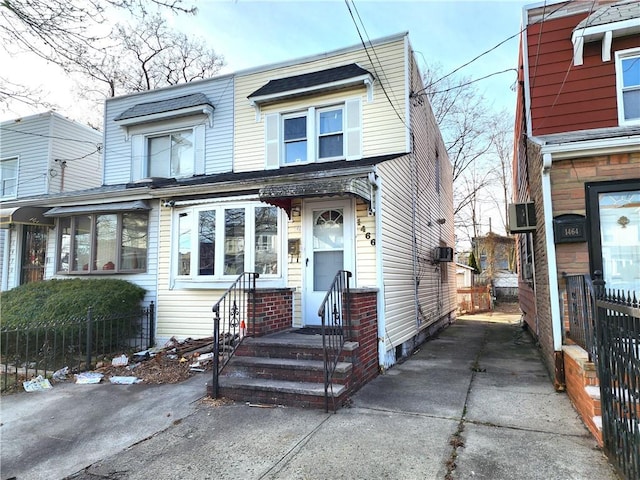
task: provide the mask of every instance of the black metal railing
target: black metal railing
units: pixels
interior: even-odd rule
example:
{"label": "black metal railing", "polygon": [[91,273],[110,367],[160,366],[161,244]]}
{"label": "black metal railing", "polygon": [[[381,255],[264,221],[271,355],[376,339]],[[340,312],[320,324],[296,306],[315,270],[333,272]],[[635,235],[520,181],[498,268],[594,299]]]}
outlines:
{"label": "black metal railing", "polygon": [[329,391],[333,400],[334,413],[336,409],[335,400],[333,393],[333,376],[341,355],[344,345],[351,337],[350,297],[349,280],[352,276],[351,272],[340,270],[336,275],[320,306],[318,313],[321,320],[321,326],[324,355],[324,375],[325,411],[328,412],[329,406]]}
{"label": "black metal railing", "polygon": [[640,307],[636,293],[617,291],[607,291],[603,288],[596,287],[596,341],[597,353],[596,364],[600,386],[604,449],[622,477],[628,480],[640,478]]}
{"label": "black metal railing", "polygon": [[562,274],[566,285],[567,306],[569,325],[568,336],[574,343],[582,347],[589,354],[589,360],[593,362],[596,354],[595,345],[595,328],[594,324],[595,316],[595,293],[593,284],[589,275],[578,274],[574,275]]}
{"label": "black metal railing", "polygon": [[0,329],[0,389],[4,391],[16,388],[24,381],[40,376],[44,378],[50,377],[57,371],[67,367],[70,374],[89,370],[93,367],[94,361],[101,358],[110,360],[114,355],[132,352],[152,347],[154,341],[155,307],[152,301],[149,306],[124,314],[104,316],[95,316],[89,307],[86,316],[73,317],[31,325],[16,327],[4,327]]}
{"label": "black metal railing", "polygon": [[223,369],[232,357],[245,335],[251,335],[255,333],[255,296],[251,294],[255,291],[257,278],[260,274],[243,271],[212,308],[214,315],[214,357],[212,398],[219,398],[219,376]]}

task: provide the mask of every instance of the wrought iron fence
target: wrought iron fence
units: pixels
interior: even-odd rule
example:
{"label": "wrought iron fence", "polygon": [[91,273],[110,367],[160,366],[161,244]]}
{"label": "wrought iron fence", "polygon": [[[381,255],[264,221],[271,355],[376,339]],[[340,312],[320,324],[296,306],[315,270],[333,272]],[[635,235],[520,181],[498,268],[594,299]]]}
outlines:
{"label": "wrought iron fence", "polygon": [[219,398],[219,376],[223,369],[230,360],[246,334],[253,335],[255,331],[255,296],[251,294],[255,291],[257,278],[260,274],[251,272],[243,272],[220,298],[212,308],[214,315],[214,359],[212,393],[213,398]]}
{"label": "wrought iron fence", "polygon": [[114,355],[153,347],[155,319],[155,306],[152,301],[149,306],[124,314],[95,317],[89,307],[86,316],[72,317],[29,326],[0,328],[0,388],[5,391],[23,381],[41,375],[46,378],[67,366],[71,372],[81,372],[92,368],[94,359],[110,358]]}
{"label": "wrought iron fence", "polygon": [[594,361],[596,356],[595,341],[595,293],[593,284],[589,275],[580,274],[576,275],[569,275],[563,273],[566,286],[567,310],[569,325],[567,335],[574,343],[582,347],[589,354],[589,361]]}
{"label": "wrought iron fence", "polygon": [[[324,355],[324,369],[325,383],[324,387],[325,397],[325,411],[328,412],[329,404],[329,390],[331,390],[333,399],[333,376],[345,343],[351,336],[350,298],[349,279],[352,275],[350,271],[340,270],[336,275],[317,313],[321,319],[322,336]],[[336,410],[335,399],[334,400],[334,411]]]}
{"label": "wrought iron fence", "polygon": [[640,478],[640,306],[636,295],[619,291],[606,291],[602,288],[596,288],[596,305],[597,309],[596,334],[597,357],[596,362],[600,387],[603,430],[603,439],[605,450],[623,478],[630,480]]}

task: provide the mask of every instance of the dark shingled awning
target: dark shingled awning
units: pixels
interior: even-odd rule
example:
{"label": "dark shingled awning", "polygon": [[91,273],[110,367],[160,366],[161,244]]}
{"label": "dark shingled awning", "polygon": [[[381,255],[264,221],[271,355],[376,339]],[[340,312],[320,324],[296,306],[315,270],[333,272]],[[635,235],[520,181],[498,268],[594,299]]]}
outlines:
{"label": "dark shingled awning", "polygon": [[152,102],[138,104],[126,110],[116,117],[113,121],[119,121],[153,115],[190,108],[202,106],[206,106],[214,108],[205,94],[201,93],[196,93],[188,95]]}
{"label": "dark shingled awning", "polygon": [[32,207],[24,206],[4,209],[0,209],[0,228],[9,228],[9,226],[15,224],[53,226],[53,221],[44,217],[43,214],[47,209],[46,207]]}
{"label": "dark shingled awning", "polygon": [[272,80],[248,96],[249,100],[258,97],[269,96],[287,92],[310,88],[356,78],[368,76],[373,77],[370,72],[354,63],[346,65],[304,74]]}
{"label": "dark shingled awning", "polygon": [[294,198],[336,196],[349,195],[359,197],[371,204],[371,186],[367,177],[357,177],[355,178],[343,178],[320,180],[316,180],[307,182],[275,184],[264,187],[259,190],[259,197],[261,201],[283,208],[290,216],[291,201]]}

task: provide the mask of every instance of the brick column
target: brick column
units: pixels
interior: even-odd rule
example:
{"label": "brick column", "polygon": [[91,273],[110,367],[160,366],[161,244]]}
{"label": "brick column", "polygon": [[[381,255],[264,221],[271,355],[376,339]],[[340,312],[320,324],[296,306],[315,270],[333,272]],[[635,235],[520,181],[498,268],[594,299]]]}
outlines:
{"label": "brick column", "polygon": [[378,293],[377,289],[350,289],[351,299],[351,340],[359,344],[354,360],[354,378],[353,391],[355,391],[378,375],[379,371],[378,351],[377,298]]}
{"label": "brick column", "polygon": [[248,335],[259,337],[272,333],[291,328],[293,315],[293,289],[289,288],[282,288],[280,289],[257,289],[249,294],[249,302],[255,301],[255,316],[253,325],[248,325]]}

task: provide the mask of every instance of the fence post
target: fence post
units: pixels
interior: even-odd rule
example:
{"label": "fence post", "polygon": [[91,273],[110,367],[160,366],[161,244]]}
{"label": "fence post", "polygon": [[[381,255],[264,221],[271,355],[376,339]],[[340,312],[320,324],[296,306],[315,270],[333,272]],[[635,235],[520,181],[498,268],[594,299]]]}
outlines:
{"label": "fence post", "polygon": [[92,345],[92,307],[89,307],[87,313],[87,322],[86,345],[86,362],[85,360],[87,370],[91,369]]}
{"label": "fence post", "polygon": [[218,309],[214,310],[215,315],[214,317],[213,354],[214,355],[213,362],[213,371],[212,398],[218,399],[219,393],[219,343],[220,327],[220,323],[219,306]]}
{"label": "fence post", "polygon": [[148,348],[151,348],[155,346],[155,305],[153,301],[151,301],[149,307],[149,329]]}

